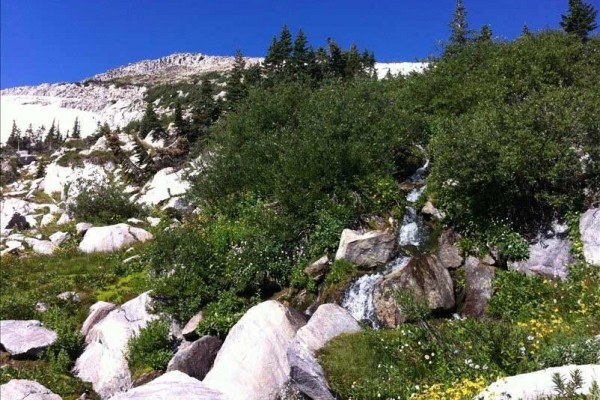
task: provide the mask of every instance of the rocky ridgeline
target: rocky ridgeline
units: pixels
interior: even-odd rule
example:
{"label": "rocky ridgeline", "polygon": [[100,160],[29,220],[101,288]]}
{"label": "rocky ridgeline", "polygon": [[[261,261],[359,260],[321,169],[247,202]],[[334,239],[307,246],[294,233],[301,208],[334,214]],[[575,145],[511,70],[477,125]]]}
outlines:
{"label": "rocky ridgeline", "polygon": [[[108,81],[116,79],[129,78],[131,83],[164,82],[172,82],[196,75],[200,75],[212,72],[224,72],[232,69],[234,64],[234,57],[230,56],[212,56],[200,53],[176,53],[159,59],[145,60],[112,69],[104,73],[96,75],[89,79],[92,81]],[[262,62],[263,58],[251,57],[245,57],[246,65],[249,66],[257,63]]]}

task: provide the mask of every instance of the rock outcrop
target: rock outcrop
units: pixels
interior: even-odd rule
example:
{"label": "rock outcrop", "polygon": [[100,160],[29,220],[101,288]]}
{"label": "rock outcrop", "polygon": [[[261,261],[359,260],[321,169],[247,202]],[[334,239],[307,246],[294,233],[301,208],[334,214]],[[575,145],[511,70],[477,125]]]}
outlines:
{"label": "rock outcrop", "polygon": [[[145,293],[125,303],[120,307],[109,312],[106,317],[102,319],[91,327],[88,332],[85,339],[87,344],[83,353],[76,361],[73,371],[82,381],[91,382],[95,391],[104,399],[109,398],[115,394],[131,388],[131,376],[126,358],[127,345],[130,339],[138,334],[143,327],[156,317],[148,312],[151,301],[148,293]],[[92,313],[100,309],[103,307],[97,307]]]}
{"label": "rock outcrop", "polygon": [[150,182],[149,182],[141,189],[141,195],[137,200],[138,203],[150,206],[156,205],[170,199],[172,197],[184,194],[189,189],[189,182],[183,179],[184,170],[176,171],[170,167],[161,170],[156,173]]}
{"label": "rock outcrop", "polygon": [[213,367],[202,382],[217,392],[222,392],[231,399],[242,400],[275,400],[287,381],[290,373],[290,368],[287,357],[287,350],[298,329],[305,324],[304,317],[294,310],[286,307],[278,302],[270,300],[253,307],[246,313],[230,331],[223,345],[218,354]]}
{"label": "rock outcrop", "polygon": [[191,343],[187,342],[184,343],[170,361],[167,367],[167,372],[174,371],[179,371],[199,380],[203,380],[213,364],[219,350],[224,342],[215,337],[209,336],[203,336],[203,337]]}
{"label": "rock outcrop", "polygon": [[21,379],[13,379],[8,382],[0,386],[0,399],[5,400],[61,400],[60,396],[55,394],[42,385],[34,381]]}
{"label": "rock outcrop", "polygon": [[571,253],[571,244],[570,240],[562,235],[556,235],[549,237],[542,237],[529,246],[529,258],[526,260],[508,263],[509,269],[521,272],[530,275],[538,275],[553,279],[566,279],[568,272],[568,266],[573,260]]}
{"label": "rock outcrop", "polygon": [[600,266],[600,208],[588,209],[582,216],[580,220],[580,233],[583,246],[583,253],[586,261],[591,264],[598,266]]}
{"label": "rock outcrop", "polygon": [[534,400],[556,396],[555,386],[553,379],[553,375],[557,373],[561,375],[566,381],[570,380],[570,374],[576,370],[580,370],[583,380],[583,387],[577,392],[580,394],[588,394],[593,381],[597,382],[600,376],[600,365],[573,365],[550,368],[530,373],[518,375],[500,379],[491,385],[475,398],[485,400],[507,400],[511,399]]}
{"label": "rock outcrop", "polygon": [[80,331],[83,336],[86,337],[90,330],[99,322],[103,319],[113,310],[118,306],[114,304],[107,302],[102,301],[98,301],[90,307],[89,315],[84,322]]}
{"label": "rock outcrop", "polygon": [[395,233],[387,231],[370,231],[364,233],[347,229],[344,229],[341,236],[340,243],[335,258],[337,260],[343,259],[348,261],[361,268],[374,268],[384,266],[396,256],[397,242]]}
{"label": "rock outcrop", "polygon": [[328,400],[334,400],[323,371],[316,358],[316,353],[330,340],[344,333],[350,333],[359,331],[360,327],[357,321],[346,310],[335,304],[322,304],[312,316],[306,325],[299,329],[289,348],[287,353],[290,366],[290,379],[297,390],[313,399]]}
{"label": "rock outcrop", "polygon": [[113,400],[188,400],[192,399],[201,400],[232,400],[218,391],[208,388],[204,383],[181,372],[177,371],[172,371],[161,376],[144,385],[132,389],[124,393],[118,394],[110,399]]}
{"label": "rock outcrop", "polygon": [[85,253],[100,252],[113,252],[138,242],[144,242],[153,238],[152,234],[143,229],[132,227],[127,224],[119,224],[101,227],[92,227],[87,230],[82,241],[79,245],[79,249]]}
{"label": "rock outcrop", "polygon": [[465,299],[463,307],[462,314],[468,317],[478,318],[483,317],[486,313],[489,302],[493,293],[493,280],[495,273],[494,262],[492,258],[488,256],[480,260],[474,257],[468,257],[465,264],[465,280],[466,284],[465,291]]}
{"label": "rock outcrop", "polygon": [[57,334],[53,331],[44,327],[39,320],[4,320],[0,322],[0,347],[13,356],[35,356],[40,352],[52,344],[57,340]]}
{"label": "rock outcrop", "polygon": [[448,271],[439,261],[436,256],[426,254],[413,257],[406,266],[385,276],[375,284],[373,294],[373,302],[376,316],[383,327],[394,327],[406,321],[407,317],[396,301],[396,294],[400,291],[409,293],[417,299],[425,302],[431,310],[443,309],[447,310],[453,308],[455,304],[452,280]]}

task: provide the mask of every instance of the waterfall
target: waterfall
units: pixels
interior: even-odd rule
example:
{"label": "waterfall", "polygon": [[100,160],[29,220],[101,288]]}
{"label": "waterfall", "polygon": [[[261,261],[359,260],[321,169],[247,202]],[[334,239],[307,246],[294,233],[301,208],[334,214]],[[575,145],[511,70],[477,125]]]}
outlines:
{"label": "waterfall", "polygon": [[[384,270],[371,274],[367,274],[362,276],[353,283],[347,290],[342,301],[342,307],[349,311],[354,318],[359,321],[366,321],[373,327],[378,329],[379,323],[375,314],[373,299],[373,292],[375,284],[386,275],[405,267],[410,260],[409,256],[401,255],[386,266]],[[406,208],[404,216],[399,230],[398,241],[400,247],[411,245],[413,246],[420,247],[425,243],[430,233],[422,218],[411,205],[418,200],[425,190],[426,186],[419,186],[410,191],[406,198],[409,204]],[[413,182],[422,183],[429,164],[429,160],[427,160],[424,166],[418,169],[410,179]]]}

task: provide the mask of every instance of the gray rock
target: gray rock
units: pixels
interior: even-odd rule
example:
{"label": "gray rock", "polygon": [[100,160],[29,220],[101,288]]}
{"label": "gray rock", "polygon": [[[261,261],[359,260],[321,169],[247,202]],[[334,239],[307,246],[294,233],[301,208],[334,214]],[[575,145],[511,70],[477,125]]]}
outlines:
{"label": "gray rock", "polygon": [[167,372],[174,371],[179,371],[199,380],[203,380],[212,366],[218,352],[221,347],[223,342],[217,338],[210,336],[204,336],[194,342],[180,348],[170,361],[167,367]]}
{"label": "gray rock", "polygon": [[42,313],[48,311],[49,307],[47,303],[41,302],[37,302],[35,306],[35,311],[38,312]]}
{"label": "gray rock", "polygon": [[312,263],[304,269],[304,273],[311,278],[318,280],[322,280],[329,270],[330,266],[330,262],[328,257],[329,256],[325,255],[320,258]]}
{"label": "gray rock", "polygon": [[288,380],[290,369],[287,356],[287,350],[298,329],[305,324],[304,317],[297,312],[284,306],[276,301],[270,300],[253,307],[237,322],[231,330],[218,354],[213,367],[203,381],[208,387],[225,394],[229,399],[252,400],[275,400]]}
{"label": "gray rock", "polygon": [[63,213],[58,220],[56,224],[59,225],[63,225],[71,222],[72,220],[67,213]]}
{"label": "gray rock", "polygon": [[566,279],[568,272],[568,266],[573,260],[571,253],[571,243],[569,239],[556,236],[549,238],[542,238],[529,246],[529,258],[523,261],[509,262],[508,265],[509,270],[515,270],[530,275],[538,275],[553,279]]}
{"label": "gray rock", "polygon": [[56,245],[59,246],[64,242],[70,238],[70,234],[66,232],[56,232],[49,236],[50,241]]}
{"label": "gray rock", "polygon": [[53,331],[43,327],[40,321],[34,320],[4,320],[0,322],[0,347],[12,355],[15,356],[29,355],[34,356],[52,344],[57,340],[57,334]]}
{"label": "gray rock", "polygon": [[598,266],[600,266],[600,209],[596,208],[587,210],[580,219],[580,233],[583,246],[583,253],[586,261],[591,264]]}
{"label": "gray rock", "polygon": [[128,343],[131,338],[139,334],[140,330],[156,317],[147,311],[152,302],[147,292],[127,302],[120,307],[110,312],[90,329],[85,338],[87,344],[85,350],[76,361],[73,371],[75,375],[84,381],[91,382],[94,389],[102,399],[106,399],[120,392],[128,390],[132,384],[131,377],[126,356]]}
{"label": "gray rock", "polygon": [[203,314],[201,310],[200,312],[193,316],[186,324],[183,328],[181,333],[186,340],[193,340],[199,337],[197,333],[196,334],[196,329],[198,325],[203,319]]}
{"label": "gray rock", "polygon": [[55,219],[54,215],[50,214],[44,214],[42,218],[40,224],[41,227],[44,227],[53,223]]}
{"label": "gray rock", "polygon": [[132,227],[126,224],[119,224],[101,227],[95,227],[89,228],[85,234],[83,239],[78,248],[85,253],[102,252],[114,252],[138,242],[143,242],[153,238],[153,235],[143,229]]}
{"label": "gray rock", "polygon": [[344,259],[359,267],[366,268],[374,268],[386,265],[396,255],[397,243],[396,235],[388,231],[371,231],[363,233],[346,229],[342,233],[339,246],[335,258],[337,260]]}
{"label": "gray rock", "polygon": [[82,300],[81,299],[80,295],[76,292],[71,291],[67,291],[67,292],[60,293],[57,297],[59,299],[65,301],[79,302]]}
{"label": "gray rock", "polygon": [[424,214],[432,216],[437,219],[441,221],[442,220],[446,217],[445,213],[436,208],[431,201],[428,200],[425,204],[421,210],[421,213]]}
{"label": "gray rock", "polygon": [[209,388],[202,382],[178,371],[172,371],[161,376],[144,385],[132,389],[124,393],[118,394],[110,399],[113,400],[188,400],[192,399],[203,400],[232,400],[217,391]]}
{"label": "gray rock", "polygon": [[466,281],[465,296],[465,301],[462,314],[468,317],[472,317],[479,318],[484,316],[487,310],[487,307],[493,293],[493,280],[495,273],[494,267],[485,262],[491,260],[480,260],[474,257],[468,257],[465,264]]}
{"label": "gray rock", "polygon": [[76,231],[78,235],[80,235],[84,234],[88,230],[93,227],[93,225],[89,223],[83,222],[81,222],[76,224]]}
{"label": "gray rock", "polygon": [[443,231],[438,240],[438,247],[435,253],[441,263],[445,268],[452,269],[458,268],[463,264],[464,260],[456,243],[461,237],[451,229]]}
{"label": "gray rock", "polygon": [[24,241],[31,246],[33,251],[37,254],[44,255],[51,255],[59,248],[56,244],[50,241],[28,238]]}
{"label": "gray rock", "polygon": [[385,276],[375,283],[373,294],[373,302],[376,316],[383,327],[394,327],[406,321],[407,317],[398,305],[395,298],[398,290],[408,290],[413,296],[426,302],[431,310],[443,309],[447,310],[453,308],[455,304],[452,280],[448,271],[434,255],[423,254],[412,258],[406,266]]}
{"label": "gray rock", "polygon": [[80,331],[83,336],[86,337],[90,330],[99,322],[103,319],[113,310],[118,306],[116,304],[100,301],[98,301],[90,307],[90,311],[88,316],[84,322]]}
{"label": "gray rock", "polygon": [[19,379],[13,379],[8,382],[0,386],[0,399],[5,400],[61,400],[60,396],[55,394],[42,385],[34,381]]}
{"label": "gray rock", "polygon": [[534,400],[556,396],[555,385],[553,381],[553,375],[557,373],[567,380],[570,380],[570,375],[574,370],[578,370],[582,373],[583,383],[582,388],[576,392],[580,394],[589,394],[593,382],[598,380],[600,376],[600,365],[571,365],[545,369],[531,373],[518,375],[500,379],[491,385],[478,395],[475,399],[488,400],[507,400],[511,399]]}
{"label": "gray rock", "polygon": [[360,330],[359,324],[346,310],[335,304],[323,304],[316,311],[306,325],[300,328],[289,346],[287,354],[290,367],[290,378],[296,388],[301,392],[313,399],[334,399],[331,392],[323,371],[316,358],[316,353],[330,340],[344,333],[356,332]]}

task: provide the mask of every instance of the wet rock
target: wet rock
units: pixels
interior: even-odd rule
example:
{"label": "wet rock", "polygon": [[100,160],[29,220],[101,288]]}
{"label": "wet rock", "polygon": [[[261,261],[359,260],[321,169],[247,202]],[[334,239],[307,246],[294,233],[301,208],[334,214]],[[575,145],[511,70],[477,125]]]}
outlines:
{"label": "wet rock", "polygon": [[452,280],[448,271],[435,256],[426,254],[411,258],[406,266],[385,276],[374,285],[373,300],[376,317],[383,327],[394,327],[406,321],[407,317],[397,303],[395,297],[399,291],[408,291],[412,296],[425,302],[431,310],[443,309],[448,310],[455,306]]}
{"label": "wet rock", "polygon": [[342,232],[339,246],[335,258],[337,260],[344,259],[361,268],[374,268],[386,265],[396,255],[397,243],[396,236],[392,232],[386,231],[370,231],[364,233],[347,229]]}

